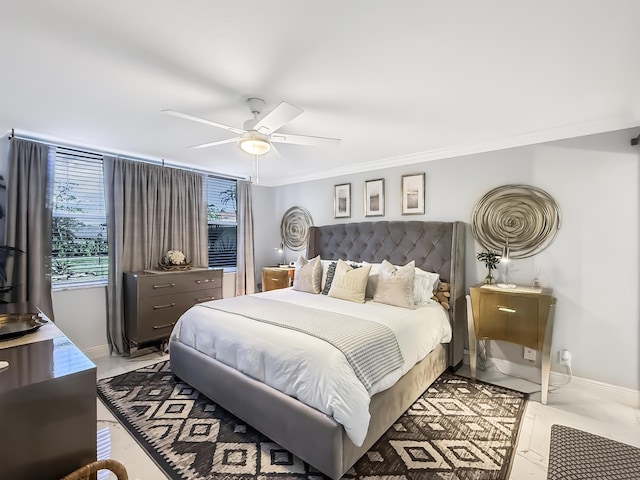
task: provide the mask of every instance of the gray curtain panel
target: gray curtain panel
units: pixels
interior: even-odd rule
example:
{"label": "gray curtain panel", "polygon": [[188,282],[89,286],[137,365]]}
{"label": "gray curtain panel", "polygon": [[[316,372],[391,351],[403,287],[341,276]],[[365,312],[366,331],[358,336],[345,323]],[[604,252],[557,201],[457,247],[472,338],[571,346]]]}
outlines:
{"label": "gray curtain panel", "polygon": [[7,258],[7,280],[6,284],[13,287],[10,291],[10,302],[30,302],[40,308],[50,319],[54,320],[52,304],[51,287],[52,211],[49,184],[53,182],[53,162],[49,162],[49,147],[39,143],[13,138],[10,145],[9,158],[9,176],[7,187],[6,246],[19,248],[21,251]]}
{"label": "gray curtain panel", "polygon": [[237,260],[236,283],[236,295],[253,294],[255,291],[254,255],[253,224],[252,206],[251,185],[250,181],[245,181],[237,180],[237,204],[238,208],[237,227]]}
{"label": "gray curtain panel", "polygon": [[203,187],[204,183],[203,175],[188,171],[104,156],[105,193],[109,252],[109,280],[107,288],[107,334],[111,351],[122,354],[128,351],[123,312],[123,272],[153,269],[169,249],[181,250],[194,267],[208,267],[207,246],[206,205]]}

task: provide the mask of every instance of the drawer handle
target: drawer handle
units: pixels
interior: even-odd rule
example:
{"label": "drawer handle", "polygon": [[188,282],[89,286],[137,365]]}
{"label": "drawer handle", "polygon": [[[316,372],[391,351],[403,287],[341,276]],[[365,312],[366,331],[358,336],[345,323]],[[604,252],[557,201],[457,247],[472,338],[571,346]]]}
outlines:
{"label": "drawer handle", "polygon": [[516,310],[511,308],[505,307],[498,307],[498,311],[499,310],[503,312],[510,313],[516,313]]}
{"label": "drawer handle", "polygon": [[170,283],[172,284],[153,285],[154,290],[155,289],[162,288],[169,288],[175,286],[175,283]]}
{"label": "drawer handle", "polygon": [[201,302],[212,300],[215,300],[215,298],[214,296],[210,296],[212,297],[198,298],[196,300],[196,302],[200,303]]}
{"label": "drawer handle", "polygon": [[154,325],[153,328],[154,330],[167,328],[172,327],[174,326],[176,322],[172,322],[172,323],[164,325]]}
{"label": "drawer handle", "polygon": [[209,281],[209,279],[204,279],[206,280],[196,280],[195,282],[198,284],[204,283],[208,283]]}
{"label": "drawer handle", "polygon": [[169,304],[161,305],[154,305],[153,308],[154,310],[168,308],[174,307],[176,305],[174,301],[173,303]]}

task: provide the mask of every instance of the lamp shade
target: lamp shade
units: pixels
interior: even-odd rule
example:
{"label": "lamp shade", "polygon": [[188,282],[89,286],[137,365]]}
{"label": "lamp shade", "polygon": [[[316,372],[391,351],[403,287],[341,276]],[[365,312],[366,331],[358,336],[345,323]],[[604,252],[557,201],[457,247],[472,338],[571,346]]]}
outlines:
{"label": "lamp shade", "polygon": [[266,136],[257,132],[253,131],[245,135],[240,141],[240,148],[244,151],[250,154],[255,155],[261,155],[265,154],[270,151],[271,145]]}

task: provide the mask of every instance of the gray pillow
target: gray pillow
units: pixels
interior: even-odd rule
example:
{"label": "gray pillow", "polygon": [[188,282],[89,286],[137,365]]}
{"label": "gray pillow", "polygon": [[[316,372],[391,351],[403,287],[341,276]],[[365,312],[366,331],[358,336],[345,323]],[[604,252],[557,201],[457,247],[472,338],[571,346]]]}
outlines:
{"label": "gray pillow", "polygon": [[378,281],[373,300],[377,302],[411,309],[415,309],[414,296],[415,268],[415,262],[413,261],[403,267],[396,267],[384,259],[378,271]]}
{"label": "gray pillow", "polygon": [[327,268],[326,277],[324,284],[324,286],[321,293],[324,295],[328,295],[335,274],[335,270],[337,265],[337,262],[331,262],[328,266]]}
{"label": "gray pillow", "polygon": [[294,276],[293,289],[296,290],[310,293],[319,294],[321,290],[322,268],[320,256],[318,256],[311,260],[307,260],[301,256],[300,256],[295,264],[295,271]]}

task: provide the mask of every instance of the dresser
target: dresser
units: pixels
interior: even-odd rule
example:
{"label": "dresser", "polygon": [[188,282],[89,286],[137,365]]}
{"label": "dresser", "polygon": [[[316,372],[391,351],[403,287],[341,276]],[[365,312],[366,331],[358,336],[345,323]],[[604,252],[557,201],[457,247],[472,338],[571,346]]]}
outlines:
{"label": "dresser", "polygon": [[134,355],[140,349],[167,339],[179,317],[188,309],[195,304],[222,298],[222,287],[223,269],[193,269],[188,271],[164,272],[155,273],[151,271],[133,272],[124,273],[124,303],[125,327],[129,344],[129,354]]}
{"label": "dresser", "polygon": [[0,371],[0,478],[16,480],[57,480],[86,464],[96,460],[96,367],[79,349],[52,324],[42,326],[41,331],[29,334],[14,340],[0,341],[0,360],[8,361],[10,366]]}
{"label": "dresser", "polygon": [[542,288],[519,287],[512,289],[503,289],[494,285],[479,285],[470,288],[470,305],[468,305],[468,327],[471,376],[476,379],[476,363],[477,341],[486,339],[507,341],[541,352],[541,373],[542,381],[541,398],[543,405],[547,402],[553,323],[556,300],[552,295],[552,289]]}
{"label": "dresser", "polygon": [[263,267],[262,272],[262,286],[263,291],[285,288],[291,286],[293,283],[295,268],[293,267],[279,267]]}

